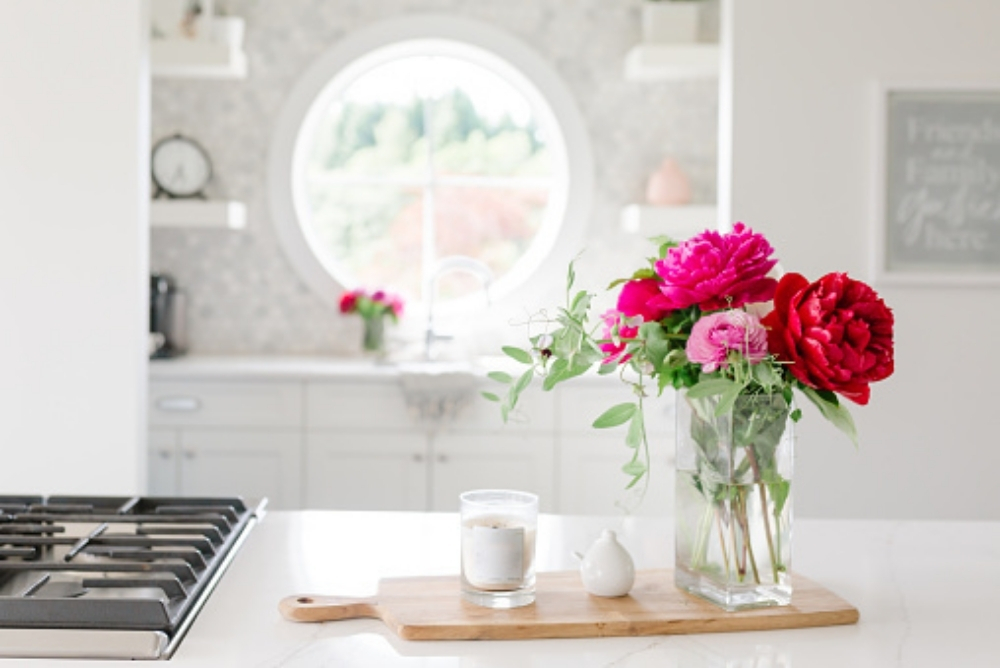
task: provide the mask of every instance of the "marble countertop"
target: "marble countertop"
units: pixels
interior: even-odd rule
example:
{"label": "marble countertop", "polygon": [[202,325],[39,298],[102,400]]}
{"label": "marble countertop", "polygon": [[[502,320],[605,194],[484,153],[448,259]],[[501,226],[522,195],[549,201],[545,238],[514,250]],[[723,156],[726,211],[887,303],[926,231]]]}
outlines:
{"label": "marble countertop", "polygon": [[[835,592],[858,608],[862,618],[857,625],[813,629],[676,636],[563,640],[407,642],[399,639],[375,619],[315,624],[285,622],[276,609],[280,599],[291,594],[320,593],[359,596],[373,595],[380,577],[458,573],[458,524],[454,514],[301,511],[269,513],[254,531],[169,664],[176,668],[357,666],[454,667],[544,666],[548,668],[628,667],[741,668],[990,667],[1000,665],[1000,651],[993,642],[1000,598],[1000,522],[837,521],[798,520],[795,527],[794,570]],[[646,517],[592,518],[543,515],[538,528],[539,570],[563,570],[576,567],[571,551],[584,549],[606,528],[615,529],[640,568],[666,568],[672,563],[671,523]],[[65,661],[76,668],[118,665],[122,662]],[[49,662],[6,660],[0,665],[49,666]]]}
{"label": "marble countertop", "polygon": [[[184,380],[289,380],[293,381],[333,379],[380,382],[396,381],[405,374],[470,374],[484,379],[489,371],[502,370],[514,374],[523,373],[527,368],[502,355],[478,357],[468,361],[379,360],[374,358],[278,355],[272,356],[212,355],[188,355],[175,358],[150,360],[148,377],[155,381]],[[595,370],[591,373],[575,378],[574,382],[608,384],[621,383],[616,375],[600,376]]]}

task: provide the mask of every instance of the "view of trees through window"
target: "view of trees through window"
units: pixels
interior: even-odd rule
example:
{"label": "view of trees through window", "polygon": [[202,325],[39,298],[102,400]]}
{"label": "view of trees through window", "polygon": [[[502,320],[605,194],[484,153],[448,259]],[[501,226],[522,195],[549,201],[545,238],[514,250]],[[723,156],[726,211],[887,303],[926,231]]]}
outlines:
{"label": "view of trees through window", "polygon": [[[385,62],[344,83],[314,125],[302,174],[311,238],[343,284],[394,288],[412,299],[423,299],[428,272],[437,260],[453,255],[468,255],[488,265],[497,279],[510,271],[524,254],[542,225],[551,198],[553,167],[545,131],[524,94],[493,71],[471,61],[450,56],[418,54]],[[458,297],[480,288],[474,278],[459,273],[442,276],[436,285],[438,300]]]}

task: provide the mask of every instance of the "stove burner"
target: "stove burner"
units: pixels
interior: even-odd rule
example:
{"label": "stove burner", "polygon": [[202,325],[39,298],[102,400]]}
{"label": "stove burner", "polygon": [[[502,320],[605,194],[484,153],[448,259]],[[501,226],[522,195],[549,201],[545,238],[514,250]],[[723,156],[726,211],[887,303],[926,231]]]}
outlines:
{"label": "stove burner", "polygon": [[[24,638],[39,636],[38,630],[95,630],[129,638],[128,649],[110,649],[94,659],[127,654],[132,658],[169,658],[252,527],[263,512],[266,500],[251,508],[240,498],[64,497],[26,497],[0,496],[0,656],[48,656],[43,641],[37,650],[23,647]],[[133,656],[136,646],[156,648],[151,656]],[[134,643],[136,633],[153,634],[153,642]]]}

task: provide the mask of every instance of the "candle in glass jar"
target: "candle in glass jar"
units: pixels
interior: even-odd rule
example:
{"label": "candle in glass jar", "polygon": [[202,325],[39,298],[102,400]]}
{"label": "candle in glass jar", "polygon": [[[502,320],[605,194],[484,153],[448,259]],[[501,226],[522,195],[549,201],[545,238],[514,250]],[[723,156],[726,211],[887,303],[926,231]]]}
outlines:
{"label": "candle in glass jar", "polygon": [[538,496],[528,493],[504,490],[478,490],[461,494],[461,556],[463,597],[472,603],[495,608],[510,608],[529,604],[534,601],[534,570]]}

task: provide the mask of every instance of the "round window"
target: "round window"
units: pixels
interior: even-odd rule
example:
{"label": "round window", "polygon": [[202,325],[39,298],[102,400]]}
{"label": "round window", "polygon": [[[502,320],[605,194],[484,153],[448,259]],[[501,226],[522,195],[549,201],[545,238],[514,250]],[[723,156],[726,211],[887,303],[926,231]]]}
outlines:
{"label": "round window", "polygon": [[[479,291],[488,272],[491,301],[503,298],[538,273],[566,233],[571,185],[587,179],[574,178],[566,124],[568,94],[556,95],[557,103],[525,71],[497,52],[496,36],[484,25],[460,26],[461,41],[439,19],[421,27],[411,20],[341,44],[303,79],[286,107],[272,156],[272,200],[278,203],[275,214],[285,245],[312,285],[331,293],[331,281],[340,287],[380,287],[398,291],[416,303],[432,300],[446,308]],[[582,134],[577,116],[570,116],[571,131]],[[539,61],[529,64],[536,74],[546,66]],[[476,271],[442,271],[445,266]],[[510,50],[524,59],[524,48]]]}

